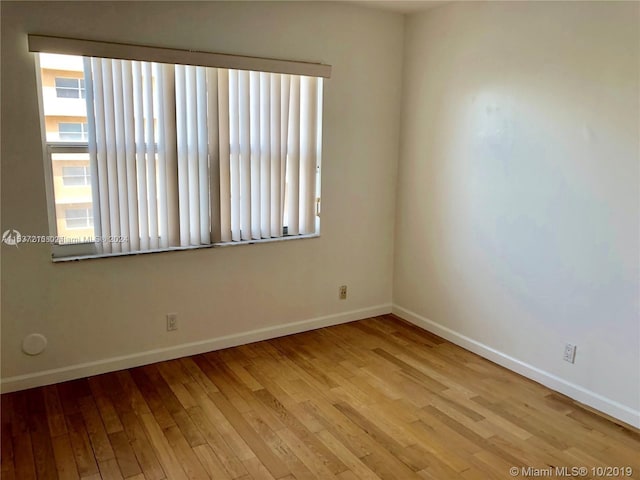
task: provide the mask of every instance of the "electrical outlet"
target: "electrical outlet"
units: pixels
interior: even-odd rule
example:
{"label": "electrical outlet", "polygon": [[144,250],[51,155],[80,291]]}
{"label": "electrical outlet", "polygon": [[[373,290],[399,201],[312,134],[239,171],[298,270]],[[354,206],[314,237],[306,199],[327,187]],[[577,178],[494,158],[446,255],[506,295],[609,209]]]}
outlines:
{"label": "electrical outlet", "polygon": [[343,285],[339,287],[339,299],[342,300],[346,300],[347,298],[347,286],[345,285]]}
{"label": "electrical outlet", "polygon": [[576,346],[572,344],[568,343],[566,343],[564,349],[564,353],[563,357],[564,361],[566,361],[573,364],[575,362]]}
{"label": "electrical outlet", "polygon": [[175,313],[169,313],[166,315],[167,327],[166,325],[167,331],[174,331],[178,329],[177,320],[178,322],[178,315]]}

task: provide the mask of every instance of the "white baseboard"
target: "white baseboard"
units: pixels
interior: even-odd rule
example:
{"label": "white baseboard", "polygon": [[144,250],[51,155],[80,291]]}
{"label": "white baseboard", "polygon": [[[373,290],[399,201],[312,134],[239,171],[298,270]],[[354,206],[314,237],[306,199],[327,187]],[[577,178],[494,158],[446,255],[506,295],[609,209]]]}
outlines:
{"label": "white baseboard", "polygon": [[392,308],[392,313],[413,324],[500,365],[542,384],[575,400],[620,420],[629,425],[640,428],[640,411],[634,409],[582,387],[506,354],[426,318],[401,306],[394,304]]}
{"label": "white baseboard", "polygon": [[184,344],[146,351],[129,355],[121,356],[28,374],[10,377],[2,379],[0,383],[2,393],[6,393],[100,374],[148,364],[231,347],[288,335],[390,313],[392,304],[385,304],[376,306],[289,323],[258,329],[251,331]]}

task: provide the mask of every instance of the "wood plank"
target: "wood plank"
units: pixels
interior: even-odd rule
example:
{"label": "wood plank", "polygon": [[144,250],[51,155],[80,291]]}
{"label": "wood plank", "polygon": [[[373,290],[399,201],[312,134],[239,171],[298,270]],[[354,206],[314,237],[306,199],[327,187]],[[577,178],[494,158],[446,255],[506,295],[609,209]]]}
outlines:
{"label": "wood plank", "polygon": [[101,479],[117,480],[123,480],[123,476],[120,470],[117,462],[115,458],[110,459],[98,462]]}
{"label": "wood plank", "polygon": [[93,397],[86,397],[79,400],[79,406],[93,450],[95,458],[99,462],[104,462],[114,458],[114,453],[110,442],[103,424]]}
{"label": "wood plank", "polygon": [[187,476],[181,465],[176,453],[171,447],[166,438],[162,430],[151,414],[141,414],[141,422],[151,444],[158,455],[158,459],[163,469],[166,473],[168,478],[172,480],[187,480]]}
{"label": "wood plank", "polygon": [[70,439],[68,434],[65,434],[54,437],[52,441],[53,450],[57,468],[58,475],[60,480],[75,480],[80,479],[73,454],[73,451]]}
{"label": "wood plank", "polygon": [[146,480],[146,479],[145,475],[141,473],[141,474],[136,475],[131,477],[126,478],[126,480]]}
{"label": "wood plank", "polygon": [[104,375],[97,379],[98,382],[108,395],[118,417],[120,419],[132,449],[141,468],[147,480],[161,480],[165,478],[165,474],[158,460],[157,455],[145,433],[140,420],[136,413],[132,409],[131,405],[125,398],[123,389],[116,377],[109,375]]}
{"label": "wood plank", "polygon": [[314,434],[306,427],[300,417],[306,415],[313,416],[302,407],[297,405],[286,408],[278,399],[283,397],[281,392],[278,398],[269,391],[265,390],[254,392],[264,405],[270,408],[278,417],[288,430],[291,430],[298,438],[304,442],[306,446],[314,452],[314,455],[322,459],[324,464],[335,474],[339,473],[347,468]]}
{"label": "wood plank", "polygon": [[43,393],[42,389],[30,389],[27,396],[29,415],[29,427],[37,477],[43,480],[54,479],[58,478],[56,465],[52,445]]}
{"label": "wood plank", "polygon": [[223,480],[232,479],[233,477],[229,475],[222,464],[208,444],[200,445],[193,448],[194,451],[210,478],[217,480]]}
{"label": "wood plank", "polygon": [[378,478],[365,464],[334,436],[328,430],[323,430],[318,433],[318,436],[321,440],[341,461],[356,477],[365,480],[374,480]]}
{"label": "wood plank", "polygon": [[178,427],[188,442],[191,447],[206,444],[206,440],[196,426],[189,415],[186,411],[179,411],[172,415]]}
{"label": "wood plank", "polygon": [[27,391],[19,391],[10,395],[11,406],[10,411],[8,414],[10,418],[11,430],[12,437],[17,437],[24,434],[29,434],[29,427],[28,423],[29,415],[27,401]]}
{"label": "wood plank", "polygon": [[295,478],[317,478],[300,460],[276,432],[279,430],[274,430],[259,416],[253,412],[246,412],[247,419],[254,429],[278,457],[286,464],[287,468],[291,473],[281,478],[286,478],[291,475]]}
{"label": "wood plank", "polygon": [[9,401],[5,401],[5,397],[2,400],[2,413],[0,413],[1,422],[0,439],[0,478],[15,480],[15,468],[13,444],[11,433],[10,412],[7,411]]}
{"label": "wood plank", "polygon": [[59,435],[63,435],[67,433],[66,424],[64,416],[64,413],[56,385],[49,385],[42,388],[45,405],[49,430],[51,437],[55,437]]}
{"label": "wood plank", "polygon": [[193,451],[177,426],[164,429],[164,434],[176,455],[179,462],[186,474],[187,478],[194,480],[205,479],[209,477],[196,455]]}
{"label": "wood plank", "polygon": [[124,429],[114,406],[108,394],[104,389],[98,377],[91,377],[88,380],[92,395],[98,409],[107,433],[110,434],[123,431]]}
{"label": "wood plank", "polygon": [[424,455],[420,455],[416,452],[404,447],[381,429],[372,421],[367,418],[351,406],[342,403],[338,403],[334,406],[356,424],[365,432],[377,443],[403,463],[409,467],[412,471],[416,472],[427,467]]}
{"label": "wood plank", "polygon": [[211,396],[215,403],[223,414],[229,421],[237,432],[242,437],[249,447],[271,473],[274,477],[278,478],[290,473],[286,466],[271,450],[262,440],[253,429],[239,411],[236,410],[229,400],[220,393],[213,393]]}
{"label": "wood plank", "polygon": [[175,408],[175,405],[166,405],[163,398],[158,391],[157,387],[153,380],[149,376],[148,371],[141,367],[131,370],[131,376],[136,385],[146,400],[149,409],[153,414],[160,427],[164,429],[175,425],[175,421],[167,408]]}
{"label": "wood plank", "polygon": [[132,412],[128,412],[120,414],[125,430],[125,431],[138,463],[147,480],[161,480],[165,478],[165,473],[158,459],[159,452],[154,449],[142,426],[140,419]]}
{"label": "wood plank", "polygon": [[81,477],[97,474],[99,472],[96,459],[93,453],[88,434],[81,413],[77,412],[72,414],[66,415],[67,426],[75,460],[79,473]]}
{"label": "wood plank", "polygon": [[125,432],[122,431],[109,434],[109,440],[114,452],[115,457],[119,466],[120,471],[125,478],[132,477],[143,473],[138,462],[134,451]]}
{"label": "wood plank", "polygon": [[35,463],[33,455],[31,440],[29,433],[22,433],[15,437],[13,437],[13,445],[15,469],[15,478],[21,480],[35,480],[37,477]]}
{"label": "wood plank", "polygon": [[235,450],[228,445],[225,439],[206,415],[201,407],[194,407],[188,412],[200,430],[207,443],[219,459],[226,470],[232,478],[237,478],[246,475],[247,472],[237,455]]}

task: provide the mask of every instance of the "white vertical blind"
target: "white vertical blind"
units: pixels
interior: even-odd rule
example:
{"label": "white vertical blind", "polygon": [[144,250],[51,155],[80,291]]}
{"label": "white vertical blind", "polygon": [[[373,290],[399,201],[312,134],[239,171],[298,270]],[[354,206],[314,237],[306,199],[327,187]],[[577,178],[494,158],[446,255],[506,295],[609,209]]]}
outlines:
{"label": "white vertical blind", "polygon": [[99,244],[102,252],[139,251],[283,237],[286,226],[288,235],[317,233],[316,201],[319,185],[318,173],[321,145],[322,79],[295,75],[93,58],[86,63],[89,99],[93,102],[89,117],[90,149],[95,176],[96,200],[101,234],[128,237],[128,242]]}
{"label": "white vertical blind", "polygon": [[321,78],[316,81],[317,92],[316,125],[316,140],[315,144],[316,150],[316,166],[315,185],[316,203],[315,232],[320,232],[320,227],[321,205],[320,203],[321,193],[321,176],[322,140],[323,111],[322,107],[323,95],[323,81]]}
{"label": "white vertical blind", "polygon": [[218,140],[219,144],[220,200],[220,218],[219,233],[221,242],[229,242],[232,240],[231,203],[231,184],[230,161],[231,157],[230,150],[230,127],[231,123],[230,92],[230,75],[228,69],[218,69],[218,111],[219,127]]}
{"label": "white vertical blind", "polygon": [[207,76],[205,67],[196,67],[197,118],[198,153],[197,172],[198,181],[199,225],[198,224],[200,234],[199,243],[204,245],[211,243],[211,232],[209,209],[209,183],[208,130],[208,118],[207,91],[206,80]]}
{"label": "white vertical blind", "polygon": [[175,189],[170,188],[169,178],[171,170],[168,166],[174,164],[175,138],[173,122],[167,120],[171,118],[168,112],[172,111],[172,105],[171,98],[168,94],[173,81],[170,77],[173,71],[168,65],[152,64],[153,74],[158,88],[157,103],[158,108],[157,117],[158,140],[157,145],[157,173],[158,183],[157,187],[158,197],[158,231],[160,248],[169,248],[171,236],[175,243],[175,232],[169,233],[174,227],[175,219],[170,218],[169,204],[171,205],[170,197],[175,195]]}
{"label": "white vertical blind", "polygon": [[318,91],[316,78],[304,76],[301,79],[301,86],[300,95],[301,99],[300,108],[300,201],[299,211],[300,217],[299,228],[300,234],[309,234],[315,231],[315,223],[316,171],[318,162],[316,145],[317,135],[317,103]]}
{"label": "white vertical blind", "polygon": [[[100,214],[99,219],[94,220],[94,224],[99,220],[102,236],[107,236],[111,235],[109,207],[109,190],[107,180],[107,152],[105,126],[106,119],[105,114],[106,107],[103,91],[102,59],[92,59],[93,86],[92,91],[92,96],[94,100],[95,110],[93,117],[94,121],[93,137],[95,138],[96,149],[95,153],[96,161],[90,163],[95,166],[94,175],[97,179],[93,187],[97,186],[98,191]],[[111,253],[111,243],[107,242],[98,242],[98,250],[102,253]],[[90,154],[94,153],[90,150]]]}
{"label": "white vertical blind", "polygon": [[[128,210],[128,195],[126,171],[126,154],[124,132],[124,112],[123,89],[121,60],[112,60],[113,102],[114,125],[115,137],[115,155],[116,157],[118,194],[119,232],[127,232],[129,227]],[[124,251],[128,250],[129,238],[119,245]]]}
{"label": "white vertical blind", "polygon": [[208,128],[207,130],[208,160],[209,176],[208,180],[209,192],[209,203],[210,241],[215,243],[221,241],[221,228],[220,223],[221,209],[220,192],[221,188],[219,138],[219,134],[218,85],[218,73],[217,69],[211,68],[206,68],[206,76],[207,100],[206,111]]}
{"label": "white vertical blind", "polygon": [[200,217],[198,163],[198,134],[197,117],[198,101],[196,77],[196,67],[190,66],[184,66],[186,101],[185,105],[186,113],[186,128],[185,132],[187,152],[187,170],[186,168],[188,196],[187,196],[189,216],[189,243],[186,245],[195,245],[199,244],[200,236]]}
{"label": "white vertical blind", "polygon": [[[94,215],[94,232],[97,239],[102,236],[100,192],[98,182],[97,144],[96,133],[96,116],[93,108],[87,108],[88,135],[88,148],[90,159],[91,182],[92,198],[92,203]],[[94,92],[92,87],[93,83],[92,60],[86,57],[83,60],[83,65],[86,88],[86,101],[88,105],[94,105]],[[96,249],[97,253],[103,253],[103,243],[96,241]]]}
{"label": "white vertical blind", "polygon": [[138,235],[131,235],[130,232],[139,232],[138,207],[138,196],[136,174],[135,124],[135,119],[133,99],[133,86],[132,67],[131,62],[124,61],[122,65],[123,99],[123,111],[124,121],[123,125],[125,138],[126,171],[127,209],[129,224],[125,232],[129,232],[128,239],[128,243],[124,243],[124,248],[128,248],[133,251],[140,250],[140,240]]}
{"label": "white vertical blind", "polygon": [[238,241],[241,239],[240,228],[240,144],[239,95],[239,78],[238,71],[233,70],[229,70],[229,78],[228,82],[229,88],[228,94],[229,114],[230,164],[230,212],[231,216],[230,227],[231,241]]}
{"label": "white vertical blind", "polygon": [[271,182],[270,178],[271,174],[271,135],[270,122],[271,100],[271,79],[269,74],[262,72],[259,75],[259,90],[260,94],[259,111],[260,118],[259,122],[260,128],[259,143],[257,152],[259,167],[259,176],[260,198],[258,204],[260,211],[260,221],[258,226],[260,234],[257,238],[271,238]]}
{"label": "white vertical blind", "polygon": [[[104,119],[106,143],[106,162],[108,193],[108,204],[110,232],[113,237],[120,236],[119,205],[119,189],[117,173],[117,151],[115,131],[114,104],[112,65],[112,59],[102,59],[102,66],[103,82],[102,86],[105,109],[105,115]],[[121,245],[118,243],[111,243],[111,248],[112,252],[121,252]]]}
{"label": "white vertical blind", "polygon": [[288,205],[288,232],[291,236],[299,234],[299,197],[300,153],[300,77],[296,76],[292,76],[290,86],[289,123],[286,166],[287,197]]}
{"label": "white vertical blind", "polygon": [[238,93],[239,115],[240,169],[240,232],[242,241],[251,239],[251,162],[250,156],[251,152],[250,137],[250,108],[249,99],[250,95],[249,82],[249,71],[239,71]]}
{"label": "white vertical blind", "polygon": [[281,155],[281,130],[282,126],[281,115],[281,74],[272,74],[270,88],[270,155],[271,163],[269,183],[270,187],[270,228],[268,237],[278,237],[283,230],[282,219],[283,218],[281,196],[282,195],[281,180],[282,160]]}
{"label": "white vertical blind", "polygon": [[[279,209],[282,213],[282,223],[283,229],[288,220],[288,213],[286,209],[287,189],[286,177],[287,173],[287,152],[289,132],[289,117],[290,91],[291,75],[281,75],[280,113],[281,117],[280,138],[280,204]],[[282,234],[277,232],[275,236],[279,236]],[[284,213],[287,213],[286,218]]]}
{"label": "white vertical blind", "polygon": [[252,239],[261,239],[261,183],[260,179],[261,175],[261,157],[260,153],[261,149],[260,134],[261,121],[260,114],[261,99],[260,94],[260,73],[251,71],[249,75],[250,105],[249,118],[250,116],[250,164],[249,168],[250,184],[248,194],[250,197],[250,206],[251,212],[250,219],[251,225],[250,230]]}
{"label": "white vertical blind", "polygon": [[188,149],[187,126],[187,110],[186,81],[185,66],[177,65],[175,71],[176,113],[178,172],[179,209],[180,231],[180,246],[185,246],[189,245],[190,239],[189,229],[190,223],[188,181]]}
{"label": "white vertical blind", "polygon": [[142,71],[140,62],[132,62],[133,100],[133,109],[135,136],[135,154],[137,189],[138,192],[137,203],[139,221],[138,224],[139,228],[138,232],[129,232],[131,236],[138,236],[139,240],[140,250],[149,250],[149,228],[147,200],[146,157],[146,147],[144,133]]}
{"label": "white vertical blind", "polygon": [[154,116],[153,85],[151,71],[151,63],[147,62],[142,62],[143,78],[143,103],[144,107],[143,112],[145,123],[145,138],[147,154],[146,159],[147,188],[149,227],[149,241],[151,250],[159,248],[158,227],[158,214],[156,164],[156,153]]}

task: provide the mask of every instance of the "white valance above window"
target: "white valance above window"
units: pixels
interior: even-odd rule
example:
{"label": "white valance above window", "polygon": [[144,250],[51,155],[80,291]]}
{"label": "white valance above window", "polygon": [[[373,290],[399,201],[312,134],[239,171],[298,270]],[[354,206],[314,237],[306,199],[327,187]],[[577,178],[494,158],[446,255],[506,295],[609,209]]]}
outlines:
{"label": "white valance above window", "polygon": [[28,34],[29,51],[34,52],[52,53],[90,57],[145,61],[149,62],[201,66],[297,75],[330,78],[331,74],[331,66],[319,63],[247,56],[189,50],[110,42],[39,35]]}

